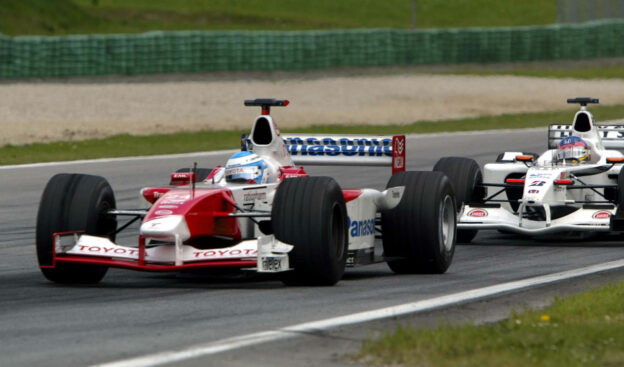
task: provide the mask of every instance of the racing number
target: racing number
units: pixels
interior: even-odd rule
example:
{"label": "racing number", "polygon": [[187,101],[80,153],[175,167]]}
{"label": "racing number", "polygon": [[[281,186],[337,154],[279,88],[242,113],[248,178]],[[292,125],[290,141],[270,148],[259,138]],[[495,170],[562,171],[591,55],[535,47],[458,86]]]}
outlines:
{"label": "racing number", "polygon": [[544,181],[534,181],[528,186],[543,186],[546,182]]}

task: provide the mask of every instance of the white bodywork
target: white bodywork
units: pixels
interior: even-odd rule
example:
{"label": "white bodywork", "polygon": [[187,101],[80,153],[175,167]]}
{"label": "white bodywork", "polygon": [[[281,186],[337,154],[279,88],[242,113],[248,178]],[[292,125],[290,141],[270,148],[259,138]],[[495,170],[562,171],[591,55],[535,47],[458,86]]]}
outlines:
{"label": "white bodywork", "polygon": [[[622,164],[607,163],[607,158],[623,157],[622,153],[616,150],[605,149],[602,139],[606,131],[622,131],[621,127],[597,129],[592,116],[583,106],[576,114],[572,125],[552,125],[549,146],[555,146],[562,137],[573,135],[584,139],[590,147],[590,161],[577,164],[554,163],[556,149],[547,150],[535,161],[530,163],[516,160],[516,156],[521,156],[523,152],[505,152],[501,162],[486,164],[483,171],[483,184],[497,184],[501,186],[487,186],[486,198],[490,200],[482,204],[467,203],[462,210],[458,223],[458,229],[496,229],[528,235],[542,235],[560,232],[593,232],[610,231],[610,217],[615,214],[617,207],[605,197],[605,187],[577,188],[572,187],[594,185],[615,188]],[[508,198],[509,190],[502,187],[511,174],[514,179],[525,180],[517,186],[523,190],[520,198]],[[614,145],[612,132],[610,146],[621,146],[621,141]],[[495,200],[510,200],[513,202],[499,202]],[[563,184],[571,180],[573,185]]]}

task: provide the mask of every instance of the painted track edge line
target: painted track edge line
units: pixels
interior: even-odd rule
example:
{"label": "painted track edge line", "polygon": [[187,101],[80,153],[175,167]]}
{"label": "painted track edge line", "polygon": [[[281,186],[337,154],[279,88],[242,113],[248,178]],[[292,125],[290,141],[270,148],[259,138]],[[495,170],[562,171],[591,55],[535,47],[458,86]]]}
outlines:
{"label": "painted track edge line", "polygon": [[92,366],[96,367],[139,367],[156,366],[223,352],[274,341],[296,336],[313,331],[325,330],[344,326],[428,311],[513,292],[606,271],[624,268],[624,259],[622,259],[576,269],[559,272],[470,290],[400,305],[394,306],[316,321],[298,324],[278,329],[254,333],[189,347],[178,351],[161,352]]}

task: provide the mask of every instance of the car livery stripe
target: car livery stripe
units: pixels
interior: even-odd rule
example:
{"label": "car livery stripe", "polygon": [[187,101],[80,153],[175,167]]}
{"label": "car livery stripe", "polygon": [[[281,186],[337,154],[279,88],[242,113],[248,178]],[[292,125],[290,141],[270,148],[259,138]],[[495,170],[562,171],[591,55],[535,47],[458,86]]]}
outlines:
{"label": "car livery stripe", "polygon": [[345,202],[346,203],[347,203],[358,198],[362,194],[362,190],[356,189],[344,189],[346,190],[342,190]]}

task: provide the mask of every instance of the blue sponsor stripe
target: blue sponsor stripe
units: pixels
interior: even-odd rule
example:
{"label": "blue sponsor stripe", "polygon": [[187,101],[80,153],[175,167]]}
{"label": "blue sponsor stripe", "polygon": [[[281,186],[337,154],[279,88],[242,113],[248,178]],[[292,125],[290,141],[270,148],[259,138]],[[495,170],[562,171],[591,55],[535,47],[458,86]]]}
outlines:
{"label": "blue sponsor stripe", "polygon": [[352,221],[350,217],[348,217],[348,223],[349,233],[351,237],[358,237],[374,235],[375,233],[375,218],[368,219],[362,220],[356,220]]}
{"label": "blue sponsor stripe", "polygon": [[333,145],[335,146],[327,145],[286,145],[288,152],[293,156],[307,156],[305,155],[314,156],[375,156],[379,157],[384,156],[392,157],[392,149],[388,146],[341,146]]}
{"label": "blue sponsor stripe", "polygon": [[348,146],[392,146],[392,138],[336,138],[336,139],[328,137],[324,138],[308,137],[287,137],[282,140],[288,145],[307,145]]}

